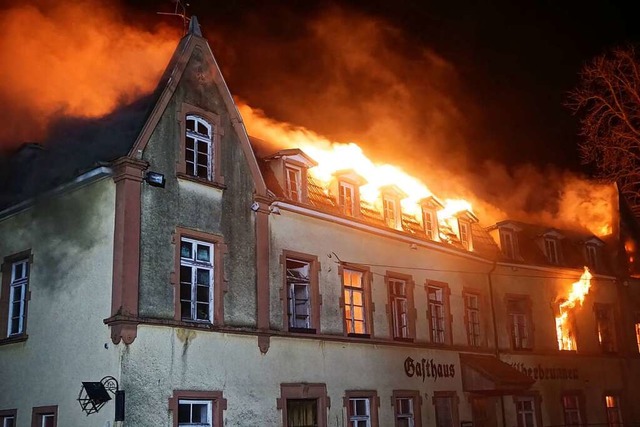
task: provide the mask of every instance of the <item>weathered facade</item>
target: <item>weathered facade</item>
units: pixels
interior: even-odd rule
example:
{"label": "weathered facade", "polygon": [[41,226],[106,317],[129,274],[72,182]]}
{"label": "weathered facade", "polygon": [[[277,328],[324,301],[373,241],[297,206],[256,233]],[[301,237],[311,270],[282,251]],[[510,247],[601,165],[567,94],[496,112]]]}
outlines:
{"label": "weathered facade", "polygon": [[[604,241],[582,232],[553,230],[507,221],[485,229],[470,211],[446,223],[437,220],[441,203],[433,197],[420,201],[421,218],[401,213],[401,189],[385,187],[375,205],[360,200],[359,187],[365,181],[353,171],[340,171],[328,185],[317,183],[308,171],[316,162],[297,148],[269,153],[258,140],[250,140],[214,58],[194,19],[188,34],[181,41],[155,93],[100,124],[114,127],[112,143],[102,126],[87,126],[82,153],[38,178],[13,175],[22,185],[7,184],[0,208],[0,259],[3,263],[0,302],[0,418],[4,426],[113,426],[115,402],[108,402],[97,414],[85,415],[77,401],[81,383],[113,375],[126,395],[124,426],[226,425],[231,426],[535,426],[599,424],[613,426],[640,422],[633,400],[639,393],[640,284],[620,261],[622,237]],[[555,318],[571,284],[580,278],[585,264],[593,270],[592,290],[571,315],[568,349],[560,351]],[[43,149],[27,147],[15,158],[16,170],[65,158],[64,143]]]}

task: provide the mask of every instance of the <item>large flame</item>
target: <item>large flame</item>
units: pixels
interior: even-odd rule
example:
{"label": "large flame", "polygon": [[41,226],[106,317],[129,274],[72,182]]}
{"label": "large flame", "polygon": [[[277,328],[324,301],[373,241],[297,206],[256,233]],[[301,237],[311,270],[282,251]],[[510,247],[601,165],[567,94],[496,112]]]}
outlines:
{"label": "large flame", "polygon": [[586,296],[590,290],[592,275],[587,267],[584,267],[584,271],[579,280],[573,283],[570,292],[565,301],[559,305],[559,315],[555,318],[558,344],[560,350],[576,350],[576,342],[572,324],[571,316],[575,308],[582,305]]}
{"label": "large flame", "polygon": [[[299,148],[317,162],[317,166],[309,169],[309,172],[327,191],[336,171],[351,169],[364,178],[368,182],[359,188],[361,199],[380,208],[377,204],[380,199],[380,188],[389,185],[395,185],[408,195],[401,202],[403,213],[415,216],[421,222],[419,200],[433,195],[426,185],[397,166],[375,163],[366,156],[361,148],[354,142],[344,143],[334,142],[307,129],[276,121],[266,117],[262,113],[241,102],[236,102],[251,135],[278,145],[273,149]],[[437,213],[441,222],[449,220],[457,213],[463,211],[472,211],[471,203],[462,199],[447,199],[443,201],[445,207]]]}

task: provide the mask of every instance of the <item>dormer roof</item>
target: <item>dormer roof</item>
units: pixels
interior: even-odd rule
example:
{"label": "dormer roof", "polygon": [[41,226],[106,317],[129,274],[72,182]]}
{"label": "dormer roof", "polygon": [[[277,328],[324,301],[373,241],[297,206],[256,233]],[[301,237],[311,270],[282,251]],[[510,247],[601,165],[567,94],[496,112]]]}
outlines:
{"label": "dormer roof", "polygon": [[564,239],[566,236],[558,230],[554,228],[550,228],[541,234],[541,237],[555,238],[558,239]]}
{"label": "dormer roof", "polygon": [[424,208],[431,209],[439,210],[444,208],[444,205],[433,195],[426,197],[419,200],[419,205]]}
{"label": "dormer roof", "polygon": [[299,148],[295,148],[291,149],[287,149],[281,150],[265,158],[266,161],[281,159],[298,165],[303,167],[310,168],[318,165],[318,163]]}
{"label": "dormer roof", "polygon": [[595,236],[591,236],[591,237],[587,239],[582,242],[586,245],[590,245],[588,244],[599,246],[604,246],[605,244],[605,242],[597,237]]}
{"label": "dormer roof", "polygon": [[367,184],[367,180],[363,176],[359,174],[353,169],[343,169],[333,173],[333,176],[340,180],[341,179],[347,180],[347,181],[355,183],[357,186],[361,186]]}
{"label": "dormer roof", "polygon": [[406,193],[396,185],[394,184],[391,184],[380,187],[380,193],[384,195],[385,194],[391,195],[401,199],[408,197],[408,194]]}
{"label": "dormer roof", "polygon": [[473,223],[478,223],[479,219],[472,212],[468,210],[462,210],[464,211],[457,212],[454,216],[459,219],[466,220]]}

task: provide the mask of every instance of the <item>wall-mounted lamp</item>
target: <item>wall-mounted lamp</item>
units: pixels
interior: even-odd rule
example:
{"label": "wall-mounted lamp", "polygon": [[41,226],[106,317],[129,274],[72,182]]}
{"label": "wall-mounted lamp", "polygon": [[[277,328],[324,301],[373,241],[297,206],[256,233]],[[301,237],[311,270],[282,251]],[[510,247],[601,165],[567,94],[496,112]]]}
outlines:
{"label": "wall-mounted lamp", "polygon": [[280,210],[278,206],[273,206],[269,208],[270,212],[271,213],[275,215],[281,215]]}
{"label": "wall-mounted lamp", "polygon": [[251,210],[255,212],[257,212],[259,210],[260,206],[258,202],[253,202],[251,206]]}
{"label": "wall-mounted lamp", "polygon": [[148,171],[145,176],[145,180],[148,184],[152,186],[164,188],[166,183],[165,176],[162,174],[156,172]]}
{"label": "wall-mounted lamp", "polygon": [[83,411],[88,415],[98,412],[106,403],[112,399],[110,393],[115,397],[115,416],[114,421],[124,421],[125,405],[125,394],[124,390],[120,390],[117,380],[113,377],[107,375],[98,382],[82,382],[81,390],[77,399]]}

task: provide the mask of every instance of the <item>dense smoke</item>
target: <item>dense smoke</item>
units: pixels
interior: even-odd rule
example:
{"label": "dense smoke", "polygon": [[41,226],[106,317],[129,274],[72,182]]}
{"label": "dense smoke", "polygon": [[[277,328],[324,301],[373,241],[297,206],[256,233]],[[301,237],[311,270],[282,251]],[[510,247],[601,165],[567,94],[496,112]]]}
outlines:
{"label": "dense smoke", "polygon": [[53,0],[38,0],[27,2],[14,2],[10,8],[0,9],[0,106],[2,121],[0,128],[0,151],[13,148],[23,142],[42,140],[50,123],[62,116],[95,117],[109,113],[119,106],[132,101],[153,90],[180,36],[180,30],[163,26],[146,27],[132,15],[127,15],[114,1],[84,0],[57,1]]}

